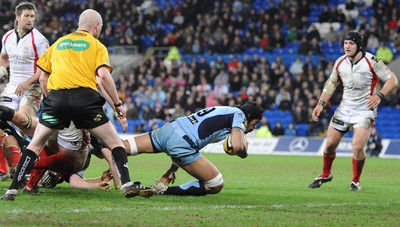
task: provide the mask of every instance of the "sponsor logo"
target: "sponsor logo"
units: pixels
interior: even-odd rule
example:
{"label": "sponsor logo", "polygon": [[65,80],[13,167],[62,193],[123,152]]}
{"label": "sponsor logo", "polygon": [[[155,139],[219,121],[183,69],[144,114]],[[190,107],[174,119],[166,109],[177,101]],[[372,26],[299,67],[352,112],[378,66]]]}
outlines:
{"label": "sponsor logo", "polygon": [[27,168],[31,159],[29,156],[27,156],[23,163],[23,164],[17,177],[18,182],[20,182],[25,173],[25,171]]}
{"label": "sponsor logo", "polygon": [[102,117],[102,115],[101,114],[97,114],[95,118],[93,119],[96,123],[97,122],[101,121]]}
{"label": "sponsor logo", "polygon": [[334,118],[333,117],[332,122],[339,125],[344,125],[344,122],[340,120],[336,119],[338,118]]}
{"label": "sponsor logo", "polygon": [[301,138],[297,138],[290,143],[289,146],[289,151],[292,152],[301,152],[306,150],[309,144],[309,143],[308,139],[304,137],[299,137]]}
{"label": "sponsor logo", "polygon": [[54,124],[58,124],[59,122],[59,120],[53,116],[46,114],[48,113],[43,113],[41,118],[42,120],[54,125]]}
{"label": "sponsor logo", "polygon": [[91,45],[87,42],[82,40],[76,40],[66,39],[68,40],[64,40],[59,43],[58,42],[57,49],[60,50],[66,50],[70,49],[74,51],[83,51],[89,48],[90,46]]}
{"label": "sponsor logo", "polygon": [[199,122],[198,121],[193,115],[192,115],[191,115],[187,117],[192,124],[194,125]]}
{"label": "sponsor logo", "polygon": [[372,60],[376,61],[374,62],[379,62],[381,59],[375,56],[372,56]]}

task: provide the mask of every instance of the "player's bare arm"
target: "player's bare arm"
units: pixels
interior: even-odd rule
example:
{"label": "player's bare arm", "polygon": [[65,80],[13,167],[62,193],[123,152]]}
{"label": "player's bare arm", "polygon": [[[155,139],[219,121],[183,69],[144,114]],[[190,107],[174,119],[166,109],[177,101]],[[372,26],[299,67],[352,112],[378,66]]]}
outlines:
{"label": "player's bare arm", "polygon": [[247,157],[248,154],[247,153],[248,143],[246,139],[245,140],[245,135],[243,131],[241,129],[237,128],[233,128],[231,131],[232,143],[232,147],[235,154],[240,157],[243,158]]}
{"label": "player's bare arm", "polygon": [[48,96],[48,94],[47,83],[49,78],[49,74],[43,71],[42,70],[39,78],[39,82],[42,89],[43,94],[46,96]]}
{"label": "player's bare arm", "polygon": [[161,177],[159,181],[163,183],[166,186],[168,186],[170,183],[173,184],[176,178],[176,172],[179,168],[179,166],[178,166],[173,163],[172,163],[170,167]]}
{"label": "player's bare arm", "polygon": [[114,109],[117,114],[117,119],[121,125],[124,133],[125,132],[126,132],[128,125],[128,123],[126,117],[126,110],[119,99],[118,94],[116,90],[115,84],[113,80],[108,67],[100,67],[97,72],[98,78],[97,80],[99,85],[102,90],[103,95],[104,97],[108,96],[110,98],[106,98],[106,100],[110,105],[114,107]]}
{"label": "player's bare arm", "polygon": [[318,121],[319,120],[319,116],[326,104],[329,100],[334,92],[337,86],[337,83],[334,82],[330,79],[328,79],[325,83],[322,94],[321,95],[318,103],[314,109],[312,114],[312,118],[314,121]]}
{"label": "player's bare arm", "polygon": [[22,83],[18,85],[15,91],[15,93],[19,96],[21,96],[24,92],[30,85],[35,83],[38,82],[41,74],[41,70],[39,69],[38,68],[37,72]]}
{"label": "player's bare arm", "polygon": [[368,107],[371,108],[377,108],[380,103],[381,103],[382,99],[392,92],[398,85],[398,81],[397,77],[393,74],[392,75],[385,83],[381,90],[375,94],[369,97],[368,103]]}
{"label": "player's bare arm", "polygon": [[8,63],[8,55],[4,54],[1,54],[0,57],[0,78],[6,79],[7,77],[8,79],[8,73],[7,69]]}

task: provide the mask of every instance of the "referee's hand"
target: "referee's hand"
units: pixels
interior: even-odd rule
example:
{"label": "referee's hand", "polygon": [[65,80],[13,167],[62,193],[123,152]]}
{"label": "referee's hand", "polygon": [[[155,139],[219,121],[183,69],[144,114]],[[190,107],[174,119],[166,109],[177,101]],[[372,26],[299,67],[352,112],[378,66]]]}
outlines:
{"label": "referee's hand", "polygon": [[117,119],[121,125],[122,127],[123,132],[125,133],[128,127],[128,123],[126,117],[126,110],[122,105],[117,107],[116,106],[115,111]]}

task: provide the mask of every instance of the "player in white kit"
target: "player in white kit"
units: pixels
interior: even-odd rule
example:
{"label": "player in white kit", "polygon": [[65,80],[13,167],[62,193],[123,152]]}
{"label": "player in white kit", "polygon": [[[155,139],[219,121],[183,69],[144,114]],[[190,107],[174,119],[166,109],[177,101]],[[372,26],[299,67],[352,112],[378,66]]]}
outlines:
{"label": "player in white kit", "polygon": [[[395,89],[398,84],[397,78],[393,73],[383,62],[375,56],[363,50],[363,38],[361,34],[356,31],[352,31],[347,34],[343,43],[343,47],[345,54],[336,60],[332,73],[326,82],[318,104],[313,111],[312,115],[313,121],[318,121],[319,116],[325,105],[329,100],[338,84],[342,82],[343,88],[343,96],[340,104],[334,114],[330,123],[327,134],[327,140],[323,158],[323,169],[321,175],[314,179],[308,188],[318,188],[324,183],[331,181],[333,177],[331,173],[332,164],[336,156],[336,149],[345,133],[350,130],[354,130],[354,134],[352,142],[353,155],[352,162],[353,175],[350,187],[350,191],[361,191],[360,178],[365,161],[366,155],[364,148],[370,136],[370,129],[377,115],[377,108],[383,98]],[[383,86],[378,92],[376,86],[379,80],[385,81]]]}
{"label": "player in white kit", "polygon": [[[49,45],[47,40],[34,26],[36,7],[32,3],[26,2],[22,2],[15,7],[15,29],[8,31],[2,38],[2,47],[0,57],[0,78],[7,77],[9,82],[1,94],[0,105],[4,105],[13,109],[20,111],[28,116],[36,115],[41,99],[42,93],[38,81],[40,74],[40,69],[37,68],[36,63],[39,57],[47,50]],[[0,130],[0,175],[5,176],[8,172],[7,162],[10,167],[14,167],[17,164],[20,157],[20,149],[17,142],[13,136],[6,136],[4,132]],[[3,119],[11,120],[6,113],[1,112]],[[8,77],[7,65],[9,68],[10,72]],[[2,145],[4,139],[4,153]],[[26,125],[29,128],[31,124]]]}

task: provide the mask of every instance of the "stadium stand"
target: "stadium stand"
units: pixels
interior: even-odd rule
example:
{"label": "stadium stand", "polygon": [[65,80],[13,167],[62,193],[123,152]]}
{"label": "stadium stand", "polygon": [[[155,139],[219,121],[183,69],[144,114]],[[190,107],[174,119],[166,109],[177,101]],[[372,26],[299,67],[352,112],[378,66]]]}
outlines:
{"label": "stadium stand", "polygon": [[[335,59],[343,54],[341,46],[343,34],[356,28],[365,36],[365,45],[371,33],[376,35],[380,41],[384,41],[394,54],[395,58],[399,56],[399,30],[400,1],[359,1],[331,0],[317,1],[295,0],[280,1],[246,0],[231,0],[227,1],[209,0],[179,0],[91,1],[87,0],[51,1],[36,1],[38,8],[37,28],[43,32],[50,42],[54,42],[57,37],[69,32],[75,27],[79,13],[86,8],[95,8],[110,22],[105,24],[100,38],[103,43],[116,53],[120,51],[117,47],[135,45],[141,55],[138,65],[127,70],[117,70],[118,74],[114,74],[121,97],[135,118],[130,120],[129,132],[139,132],[148,130],[155,125],[160,126],[174,116],[175,104],[180,103],[186,114],[210,104],[235,105],[250,99],[261,103],[266,110],[265,115],[272,126],[279,120],[286,127],[294,121],[293,111],[299,104],[305,116],[316,103],[316,96],[323,86],[322,82],[328,77]],[[380,109],[376,123],[377,128],[384,138],[400,138],[400,128],[398,124],[400,116],[399,89],[396,94],[387,98]],[[1,35],[14,24],[13,9],[17,1],[5,0],[0,3],[0,20],[5,22],[0,29]],[[163,49],[177,46],[181,56],[168,65],[164,64],[165,55],[153,54],[157,48]],[[310,128],[315,127],[306,115],[304,122],[296,122],[295,127],[298,136],[318,136],[324,133],[312,134]],[[282,86],[290,95],[289,100],[292,111],[281,111],[276,99]],[[228,93],[220,94],[215,79],[222,69],[228,76]],[[297,57],[301,58],[302,72],[294,75],[289,72],[290,67]],[[329,105],[331,109],[325,119],[330,118],[340,97],[340,89],[333,96]],[[200,86],[200,78],[204,78],[210,89]],[[142,113],[145,106],[150,106],[150,113]],[[163,107],[160,111],[155,107],[159,104]],[[375,54],[376,48],[368,50]],[[188,103],[187,99],[193,99],[193,103]],[[313,38],[318,41],[312,43]],[[117,129],[121,131],[117,123]]]}

